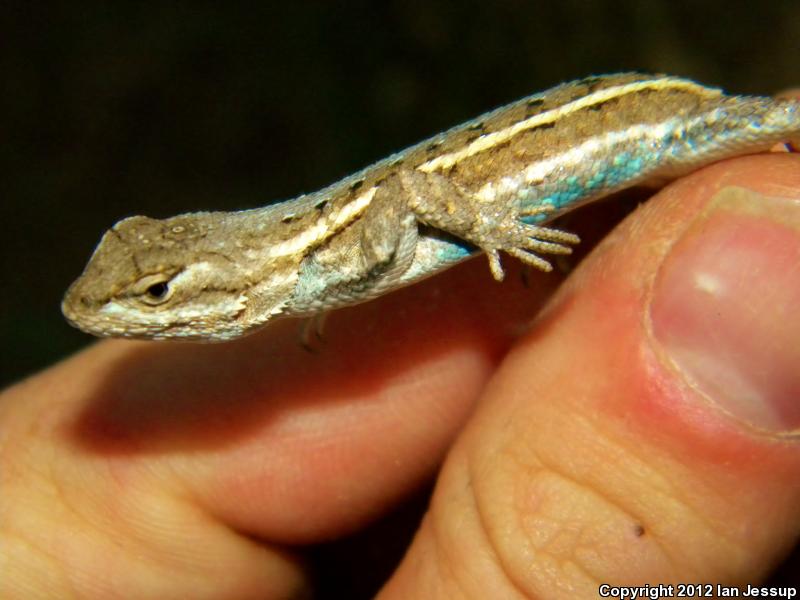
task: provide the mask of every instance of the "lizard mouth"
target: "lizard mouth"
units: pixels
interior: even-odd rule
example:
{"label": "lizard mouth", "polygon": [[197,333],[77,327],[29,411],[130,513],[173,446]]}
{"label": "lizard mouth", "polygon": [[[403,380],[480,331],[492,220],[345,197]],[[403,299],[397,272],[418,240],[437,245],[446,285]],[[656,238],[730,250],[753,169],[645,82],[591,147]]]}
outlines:
{"label": "lizard mouth", "polygon": [[81,277],[70,286],[65,294],[61,304],[62,313],[70,325],[86,333],[100,337],[129,337],[128,331],[129,325],[125,326],[121,323],[116,322],[112,315],[105,314],[103,310],[109,303],[109,299],[95,299],[86,289],[84,277]]}
{"label": "lizard mouth", "polygon": [[84,330],[84,316],[91,308],[91,304],[86,297],[81,294],[79,288],[80,280],[73,283],[68,289],[62,301],[61,306],[62,313],[71,326]]}
{"label": "lizard mouth", "polygon": [[86,333],[98,336],[102,336],[111,335],[111,332],[105,330],[97,313],[97,308],[94,303],[80,292],[80,281],[76,281],[67,291],[61,304],[61,310],[63,315],[70,325]]}
{"label": "lizard mouth", "polygon": [[114,337],[137,338],[152,336],[152,331],[148,328],[135,326],[127,322],[119,322],[104,314],[96,307],[93,307],[91,302],[79,296],[74,298],[68,293],[62,302],[61,308],[63,315],[70,325],[88,334],[100,337]]}

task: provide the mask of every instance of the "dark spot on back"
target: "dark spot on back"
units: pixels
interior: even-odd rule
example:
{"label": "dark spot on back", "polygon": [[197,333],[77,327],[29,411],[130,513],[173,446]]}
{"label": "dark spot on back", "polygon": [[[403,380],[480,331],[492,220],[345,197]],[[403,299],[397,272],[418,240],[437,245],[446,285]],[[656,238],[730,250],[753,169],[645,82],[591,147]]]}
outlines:
{"label": "dark spot on back", "polygon": [[476,132],[477,133],[472,133],[466,136],[464,141],[467,145],[468,144],[472,142],[481,137],[481,134]]}
{"label": "dark spot on back", "polygon": [[637,537],[641,537],[645,535],[646,531],[643,525],[640,524],[636,524],[634,528],[634,533]]}
{"label": "dark spot on back", "polygon": [[599,112],[608,109],[614,105],[619,103],[621,97],[615,97],[589,106],[584,109],[594,112]]}
{"label": "dark spot on back", "polygon": [[590,75],[579,80],[578,84],[584,85],[588,87],[595,86],[602,82],[603,78],[599,76],[594,75]]}
{"label": "dark spot on back", "polygon": [[586,87],[586,96],[594,92],[601,87],[604,80],[602,77],[594,76],[589,76],[580,80],[579,84]]}
{"label": "dark spot on back", "polygon": [[525,104],[525,118],[528,118],[540,113],[543,112],[545,101],[540,98],[538,99],[534,99],[528,100]]}
{"label": "dark spot on back", "polygon": [[637,96],[642,97],[646,97],[652,95],[657,92],[655,91],[657,90],[650,88],[646,88],[642,89],[637,92]]}
{"label": "dark spot on back", "polygon": [[544,130],[551,129],[555,127],[555,122],[550,122],[548,123],[544,123],[535,127],[531,128],[527,131],[532,132],[539,130]]}
{"label": "dark spot on back", "polygon": [[426,147],[426,152],[433,152],[437,150],[442,144],[442,140],[436,140],[432,142]]}
{"label": "dark spot on back", "polygon": [[350,191],[355,191],[359,189],[364,183],[364,179],[360,179],[350,184]]}

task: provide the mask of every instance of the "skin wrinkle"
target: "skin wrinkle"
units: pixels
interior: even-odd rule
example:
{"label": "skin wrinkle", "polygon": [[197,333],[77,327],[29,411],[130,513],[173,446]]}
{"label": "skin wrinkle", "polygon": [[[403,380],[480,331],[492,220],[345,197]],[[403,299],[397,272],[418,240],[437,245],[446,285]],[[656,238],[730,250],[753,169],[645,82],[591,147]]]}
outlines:
{"label": "skin wrinkle", "polygon": [[[508,571],[489,535],[484,515],[481,512],[476,497],[475,488],[471,483],[473,477],[471,461],[467,459],[466,473],[468,481],[465,487],[473,509],[472,513],[478,517],[473,521],[477,526],[477,530],[485,542],[481,549],[489,552],[491,564],[499,569],[506,581],[519,594],[520,598],[527,598],[528,596]],[[446,519],[434,519],[431,528],[434,534],[434,539],[445,540],[451,540],[452,536]],[[458,561],[446,558],[436,563],[449,565],[451,576],[450,581],[457,582],[461,580],[453,570]],[[444,550],[453,546],[449,541],[439,541],[435,546]],[[439,529],[449,529],[443,533],[439,533]],[[456,584],[463,588],[464,584]]]}
{"label": "skin wrinkle", "polygon": [[[599,583],[575,557],[571,559],[561,556],[548,550],[548,546],[538,546],[532,542],[527,538],[527,544],[534,556],[539,555],[545,555],[551,557],[556,564],[560,566],[562,573],[565,565],[571,565],[576,568],[578,572],[583,573],[587,579],[595,581],[595,583]],[[579,489],[584,489],[585,487],[575,480],[569,478],[564,474],[542,463],[542,467],[535,470],[539,473],[545,473],[559,477],[566,481],[570,481]],[[520,468],[529,471],[524,464],[519,461],[518,457],[512,455],[511,460],[515,462]],[[520,508],[516,511],[516,515],[522,519],[525,515],[524,510]],[[523,524],[519,522],[519,531],[527,531]],[[532,481],[529,477],[524,481]],[[575,554],[571,549],[570,554]]]}
{"label": "skin wrinkle", "polygon": [[[69,586],[72,591],[76,592],[73,579],[67,571],[67,565],[56,552],[47,547],[47,541],[43,539],[34,540],[24,536],[23,531],[15,534],[16,530],[7,528],[3,530],[20,540],[35,553],[47,559],[53,571],[61,573],[61,580]],[[49,496],[60,501],[60,506],[69,513],[78,518],[78,514],[66,500],[66,495],[63,488],[59,483],[58,475],[53,471],[54,466],[52,461],[44,461],[44,465],[51,471],[49,475],[39,472],[39,478],[50,490]],[[37,472],[33,463],[28,465],[32,468],[26,469],[26,478]],[[91,526],[91,523],[82,518],[78,521]]]}
{"label": "skin wrinkle", "polygon": [[[72,594],[71,597],[78,598],[77,592],[72,580],[67,574],[65,570],[66,566],[63,561],[59,561],[52,553],[48,552],[45,548],[19,533],[12,529],[3,529],[4,537],[15,541],[24,548],[28,549],[30,553],[41,558],[46,561],[49,566],[48,573],[53,573],[60,574],[59,580],[69,587]],[[51,583],[48,582],[48,587],[53,587]],[[14,579],[9,580],[13,582],[20,580]],[[11,547],[10,543],[6,546]]]}
{"label": "skin wrinkle", "polygon": [[[645,524],[644,527],[649,531],[647,520],[636,515],[613,499],[608,495],[601,492],[595,487],[569,476],[566,472],[555,469],[552,465],[549,466],[543,462],[542,467],[537,470],[571,484],[577,489],[581,490],[582,499],[585,499],[587,491],[595,498],[600,500],[605,506],[616,509],[623,515],[629,518],[633,524]],[[576,543],[571,550],[572,559],[563,558],[559,564],[564,565],[572,565],[598,586],[603,580],[592,573],[588,569],[574,554],[580,546]],[[550,556],[559,562],[559,555],[548,551],[545,546],[539,547],[533,545],[540,551],[534,553],[543,553]],[[650,540],[667,556],[663,543],[655,536],[650,536]]]}
{"label": "skin wrinkle", "polygon": [[[97,538],[109,544],[128,549],[126,555],[129,559],[133,557],[135,562],[128,565],[128,569],[144,569],[149,576],[158,573],[162,574],[161,579],[166,580],[175,576],[176,566],[180,568],[180,577],[190,576],[199,572],[195,566],[188,569],[182,560],[164,560],[152,543],[145,542],[146,538],[139,535],[126,535],[121,538],[126,541],[124,545],[117,544],[114,540],[109,537],[108,532],[102,529],[102,525],[84,516],[77,508],[80,504],[69,502],[63,486],[56,486],[61,504],[76,521],[84,525],[78,529],[84,534],[94,532]],[[140,510],[143,505],[138,503],[134,506],[130,503],[126,503],[126,513],[136,515],[126,521],[127,529],[133,532],[138,532],[135,524],[140,521],[144,511]],[[69,574],[64,572],[65,580],[70,582],[74,590],[78,589],[77,584]],[[114,583],[106,579],[102,582],[104,588],[111,586],[112,590],[117,591]],[[110,471],[109,480],[114,481],[118,480]],[[180,496],[175,494],[174,499],[178,500]],[[52,481],[58,481],[57,477],[53,477]],[[60,564],[68,566],[64,560]],[[129,511],[132,506],[135,512]],[[131,552],[131,548],[136,549]]]}
{"label": "skin wrinkle", "polygon": [[[467,583],[464,579],[464,571],[456,569],[456,562],[451,559],[447,559],[446,554],[444,559],[435,562],[439,576],[440,585],[443,587],[448,584],[454,586],[458,594],[454,597],[468,598],[466,587]],[[440,540],[435,547],[443,549],[451,545],[444,546]],[[449,576],[446,579],[442,573],[443,569],[444,566]],[[439,528],[434,525],[432,530],[438,533]],[[441,536],[437,536],[434,532],[434,540],[441,539]],[[442,556],[442,551],[438,553]]]}
{"label": "skin wrinkle", "polygon": [[[620,444],[615,444],[606,436],[601,436],[599,431],[591,439],[604,441],[603,456],[623,455],[628,466],[627,470],[633,473],[642,473],[636,478],[646,481],[650,499],[658,495],[661,502],[665,500],[671,504],[673,508],[659,512],[680,516],[684,521],[689,515],[703,525],[706,531],[719,540],[725,540],[729,546],[737,547],[741,545],[732,541],[728,530],[703,516],[703,511],[695,506],[681,491],[682,487],[674,485],[648,462],[641,460],[635,455],[622,449],[613,453],[608,450],[610,445],[619,448]],[[544,469],[572,482],[581,489],[589,490],[596,496],[604,500],[607,505],[616,508],[623,514],[631,518],[633,523],[643,524],[650,540],[654,542],[671,565],[685,564],[683,549],[675,548],[680,553],[677,557],[674,552],[669,552],[670,542],[655,534],[660,530],[656,525],[622,505],[610,494],[601,492],[601,486],[592,481],[581,482],[581,480],[567,474],[534,450],[534,452]],[[701,496],[714,491],[712,487]],[[592,425],[588,418],[584,418],[585,423]],[[694,485],[703,485],[701,481]],[[680,512],[674,508],[680,506]]]}
{"label": "skin wrinkle", "polygon": [[[651,533],[658,530],[642,515],[637,514],[632,509],[621,504],[619,500],[609,494],[602,491],[602,487],[597,482],[581,479],[579,475],[569,475],[566,470],[557,467],[556,463],[548,460],[533,447],[529,453],[538,461],[539,467],[523,462],[515,455],[514,459],[521,469],[527,472],[545,472],[571,483],[585,495],[587,491],[594,497],[599,499],[607,506],[617,510],[634,524],[643,524],[646,530]],[[648,475],[638,478],[648,482],[648,489],[655,491],[655,481],[661,482],[663,496],[674,500],[675,488],[668,481],[646,463],[638,459],[623,449],[617,450],[616,454],[622,454],[628,462],[635,459],[637,469],[626,469],[635,472],[644,472]],[[650,535],[648,539],[652,541],[660,550],[663,556],[670,557],[664,542],[655,535]],[[612,455],[606,450],[611,441],[598,433],[592,439],[605,441],[603,455]],[[600,581],[573,559],[572,563],[599,585]],[[671,564],[680,564],[674,558],[667,558]],[[591,422],[587,417],[582,420],[591,427]],[[688,507],[688,503],[680,503],[683,507]],[[692,514],[698,514],[694,511],[688,511]]]}
{"label": "skin wrinkle", "polygon": [[[477,517],[475,521],[482,536],[486,541],[484,546],[494,558],[493,564],[500,569],[506,580],[519,594],[523,599],[528,597],[526,586],[513,574],[510,562],[504,559],[504,552],[500,551],[501,546],[491,533],[492,529],[489,525],[489,521],[479,497],[479,493],[474,485],[469,485],[473,514]],[[470,481],[481,481],[479,474],[475,471],[476,466],[469,456],[465,459],[467,474]]]}

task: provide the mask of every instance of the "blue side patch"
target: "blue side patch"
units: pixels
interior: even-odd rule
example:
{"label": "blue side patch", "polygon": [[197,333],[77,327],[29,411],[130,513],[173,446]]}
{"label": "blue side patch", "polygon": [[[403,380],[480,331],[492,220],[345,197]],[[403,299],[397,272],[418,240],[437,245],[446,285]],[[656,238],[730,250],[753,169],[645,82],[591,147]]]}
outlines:
{"label": "blue side patch", "polygon": [[[555,184],[543,187],[546,195],[539,200],[537,204],[552,204],[556,210],[562,210],[583,199],[605,189],[613,189],[638,176],[655,157],[650,158],[641,156],[628,151],[618,153],[608,162],[598,165],[596,170],[589,173],[583,178],[573,175]],[[526,222],[534,223],[547,219],[548,215],[537,215],[533,217],[522,219]]]}
{"label": "blue side patch", "polygon": [[441,247],[440,247],[437,252],[437,258],[443,263],[456,262],[471,255],[474,251],[473,247],[467,244],[461,245],[453,241],[441,242]]}

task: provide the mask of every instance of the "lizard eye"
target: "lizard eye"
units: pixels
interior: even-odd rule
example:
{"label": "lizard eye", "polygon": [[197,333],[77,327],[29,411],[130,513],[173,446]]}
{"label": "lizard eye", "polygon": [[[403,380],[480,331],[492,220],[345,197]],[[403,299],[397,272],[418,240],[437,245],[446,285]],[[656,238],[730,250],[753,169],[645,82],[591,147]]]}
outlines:
{"label": "lizard eye", "polygon": [[169,285],[165,282],[160,282],[151,285],[147,288],[146,293],[149,299],[155,301],[163,301],[169,292]]}
{"label": "lizard eye", "polygon": [[151,306],[155,306],[164,303],[172,297],[174,289],[170,286],[169,280],[163,275],[155,275],[144,278],[137,283],[135,293],[136,298],[143,303]]}

